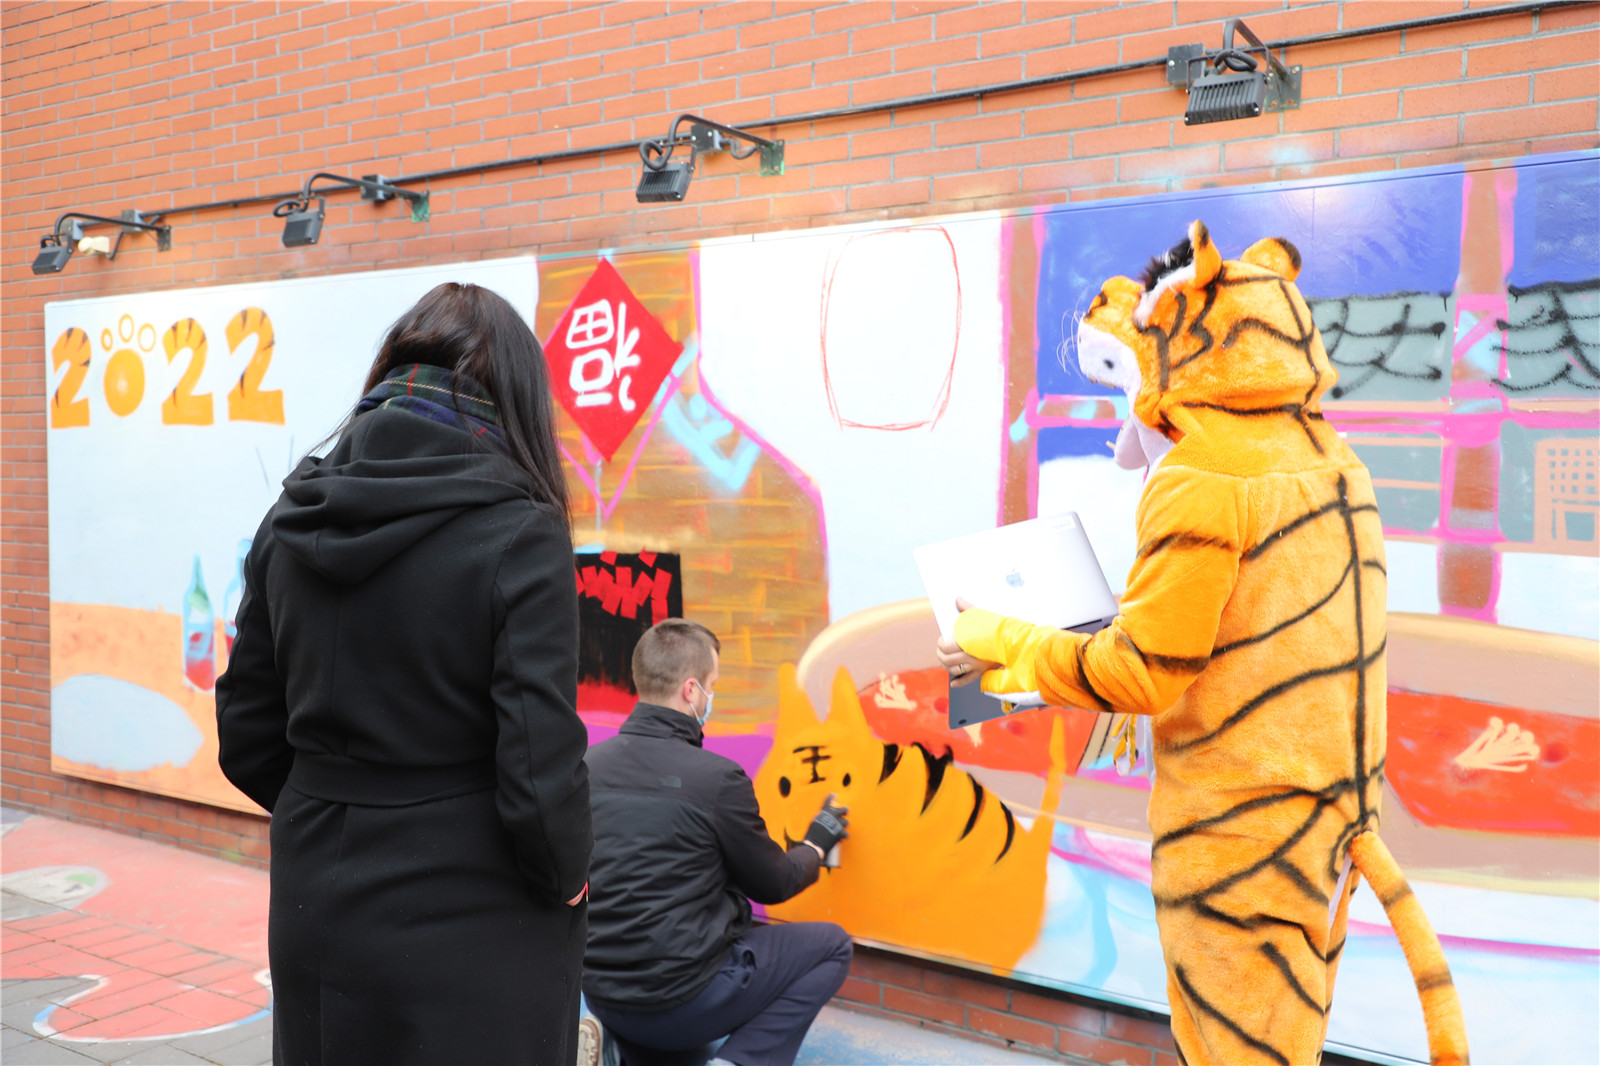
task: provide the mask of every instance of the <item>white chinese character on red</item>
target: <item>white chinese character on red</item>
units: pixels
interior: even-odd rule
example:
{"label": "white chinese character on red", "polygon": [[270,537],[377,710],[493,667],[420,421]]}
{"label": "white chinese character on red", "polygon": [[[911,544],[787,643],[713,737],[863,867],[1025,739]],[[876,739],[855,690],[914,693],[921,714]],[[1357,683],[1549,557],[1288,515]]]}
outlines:
{"label": "white chinese character on red", "polygon": [[[610,388],[615,380],[617,402],[623,411],[632,412],[638,406],[629,393],[633,378],[627,371],[639,365],[641,359],[633,352],[640,339],[640,329],[627,326],[627,303],[618,300],[614,317],[611,303],[604,299],[574,310],[565,338],[567,347],[575,352],[570,365],[569,384],[575,394],[574,401],[578,407],[608,406],[613,400]],[[616,338],[615,350],[608,350],[602,346]]]}
{"label": "white chinese character on red", "polygon": [[593,347],[608,342],[614,334],[614,321],[610,302],[602,299],[596,302],[574,310],[566,335],[566,347],[573,350]]}

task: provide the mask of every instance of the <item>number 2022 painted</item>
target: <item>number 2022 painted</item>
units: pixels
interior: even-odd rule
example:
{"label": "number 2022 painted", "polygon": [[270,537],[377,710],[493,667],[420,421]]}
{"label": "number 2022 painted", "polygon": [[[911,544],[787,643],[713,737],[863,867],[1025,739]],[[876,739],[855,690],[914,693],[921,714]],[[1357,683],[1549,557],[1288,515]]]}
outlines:
{"label": "number 2022 painted", "polygon": [[[274,333],[270,318],[261,308],[246,308],[234,316],[225,329],[230,354],[236,354],[247,339],[256,338],[255,350],[234,387],[227,392],[228,420],[283,425],[284,419],[282,390],[262,390],[260,386],[270,364],[274,346]],[[171,325],[160,338],[169,365],[186,349],[191,356],[185,370],[161,405],[162,423],[174,425],[209,425],[214,422],[213,395],[193,392],[205,367],[208,345],[204,330],[194,318],[184,318]],[[52,347],[52,369],[67,368],[50,401],[50,428],[68,428],[90,425],[89,399],[77,396],[88,375],[93,351],[89,335],[75,326],[63,332]],[[106,364],[103,383],[107,405],[117,417],[125,417],[138,408],[145,395],[145,359],[135,345],[131,316],[124,315],[118,329],[123,346],[114,351]],[[102,345],[109,350],[117,340],[109,328],[103,332]]]}

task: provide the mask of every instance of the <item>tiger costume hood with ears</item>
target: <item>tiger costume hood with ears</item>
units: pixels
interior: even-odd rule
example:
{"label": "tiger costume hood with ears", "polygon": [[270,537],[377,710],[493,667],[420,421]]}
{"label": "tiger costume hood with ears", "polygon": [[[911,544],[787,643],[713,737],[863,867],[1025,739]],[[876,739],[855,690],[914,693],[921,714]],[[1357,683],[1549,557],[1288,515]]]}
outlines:
{"label": "tiger costume hood with ears", "polygon": [[1150,716],[1155,773],[1150,802],[1152,881],[1179,1057],[1187,1063],[1310,1063],[1320,1059],[1352,890],[1365,875],[1388,911],[1417,982],[1434,1063],[1466,1062],[1465,1020],[1439,942],[1377,832],[1386,744],[1386,566],[1381,524],[1368,470],[1321,416],[1320,396],[1337,378],[1298,288],[1300,253],[1280,237],[1257,241],[1237,260],[1223,260],[1205,226],[1196,220],[1184,241],[1151,263],[1142,282],[1119,276],[1106,282],[1079,324],[1079,362],[1088,377],[1127,392],[1132,410],[1114,451],[1119,465],[1151,467],[1137,511],[1138,548],[1117,619],[1093,636],[1053,630],[973,608],[960,613],[954,635],[964,652],[1001,665],[983,674],[983,690],[999,696],[1036,694],[1049,703]]}
{"label": "tiger costume hood with ears", "polygon": [[1239,260],[1224,263],[1204,224],[1196,220],[1186,239],[1149,263],[1142,283],[1123,276],[1107,280],[1078,326],[1079,367],[1091,380],[1123,389],[1130,396],[1131,414],[1117,447],[1117,461],[1128,468],[1146,465],[1130,446],[1136,438],[1142,442],[1142,457],[1156,462],[1173,441],[1199,431],[1212,412],[1253,418],[1289,414],[1313,441],[1312,422],[1321,422],[1320,396],[1338,380],[1304,301],[1293,284],[1302,266],[1299,250],[1284,238],[1265,238],[1248,247]]}

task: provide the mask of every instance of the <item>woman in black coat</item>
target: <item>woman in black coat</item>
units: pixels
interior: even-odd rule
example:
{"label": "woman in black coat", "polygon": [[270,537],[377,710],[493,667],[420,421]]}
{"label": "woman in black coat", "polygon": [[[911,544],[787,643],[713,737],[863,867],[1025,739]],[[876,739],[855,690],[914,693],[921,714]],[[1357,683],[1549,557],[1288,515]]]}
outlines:
{"label": "woman in black coat", "polygon": [[577,608],[566,498],[542,353],[528,326],[503,298],[475,285],[437,286],[390,328],[369,377],[365,394],[326,459],[307,458],[288,478],[249,553],[230,666],[216,686],[222,767],[232,783],[273,814],[269,948],[274,990],[275,1064],[568,1063],[574,1061],[592,838],[583,727],[576,713]]}

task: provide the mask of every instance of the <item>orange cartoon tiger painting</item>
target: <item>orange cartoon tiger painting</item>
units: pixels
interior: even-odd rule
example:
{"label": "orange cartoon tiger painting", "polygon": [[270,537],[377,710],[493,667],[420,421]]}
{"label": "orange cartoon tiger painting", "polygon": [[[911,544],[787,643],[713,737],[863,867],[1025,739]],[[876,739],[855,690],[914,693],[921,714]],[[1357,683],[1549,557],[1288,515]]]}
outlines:
{"label": "orange cartoon tiger painting", "polygon": [[[1045,908],[1046,869],[1054,821],[1035,812],[1031,826],[966,772],[952,765],[951,749],[880,742],[871,732],[850,675],[842,668],[835,674],[828,717],[820,721],[795,679],[795,668],[786,664],[779,671],[779,711],[772,751],[753,780],[769,834],[786,846],[803,837],[815,811],[831,793],[850,810],[850,838],[843,842],[841,864],[791,901],[767,908],[773,918],[796,921],[834,920],[865,940],[916,945],[934,953],[1009,972],[1038,936]],[[1062,727],[1054,725],[1042,811],[1055,811],[1066,772]]]}
{"label": "orange cartoon tiger painting", "polygon": [[1093,637],[1047,629],[973,608],[963,612],[940,657],[959,679],[979,666],[987,693],[1039,693],[1047,702],[1151,716],[1155,778],[1149,806],[1152,882],[1176,1042],[1185,1063],[1312,1063],[1320,1060],[1352,890],[1364,875],[1389,913],[1417,983],[1434,1063],[1467,1061],[1461,1007],[1438,941],[1393,859],[1376,835],[1386,744],[1386,567],[1382,531],[1368,470],[1323,419],[1319,398],[1337,379],[1297,286],[1301,255],[1288,241],[1271,237],[1224,262],[1204,224],[1194,222],[1185,241],[1152,263],[1142,282],[1119,276],[1106,282],[1079,325],[1079,362],[1088,377],[1128,392],[1133,412],[1115,448],[1120,465],[1152,467],[1137,510],[1137,552],[1117,620]]}

